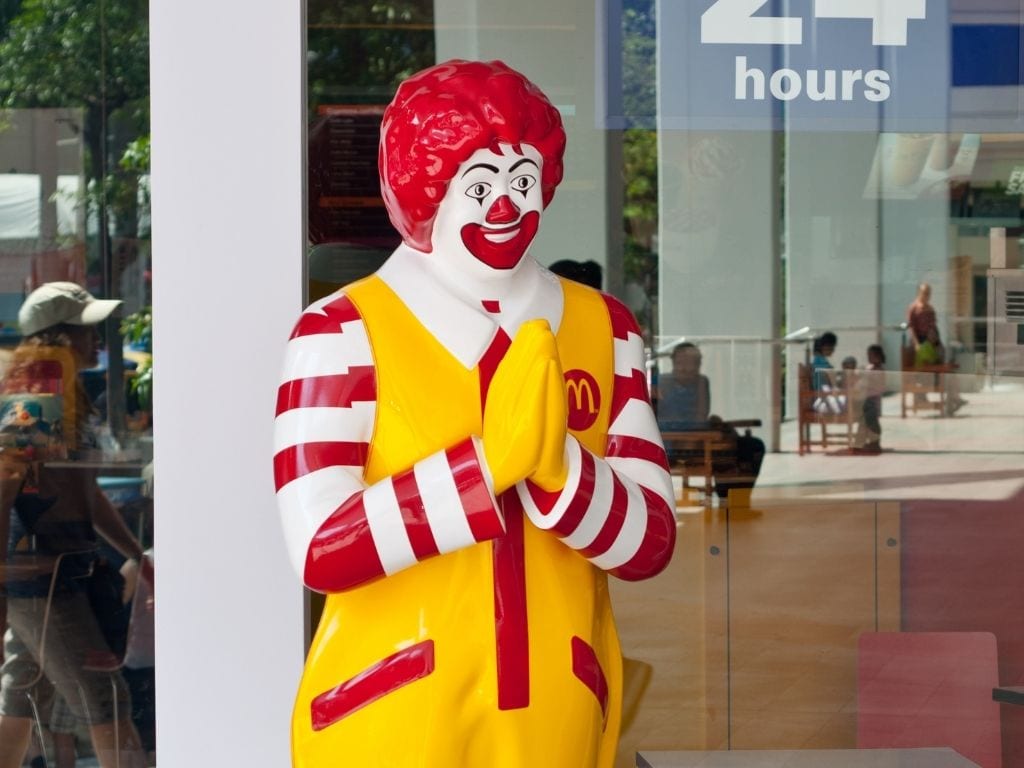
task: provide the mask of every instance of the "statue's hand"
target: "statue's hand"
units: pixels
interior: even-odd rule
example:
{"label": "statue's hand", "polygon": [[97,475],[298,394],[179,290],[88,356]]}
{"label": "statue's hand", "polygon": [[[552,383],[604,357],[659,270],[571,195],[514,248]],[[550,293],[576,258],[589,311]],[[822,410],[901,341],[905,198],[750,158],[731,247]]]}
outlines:
{"label": "statue's hand", "polygon": [[565,486],[568,470],[566,463],[565,446],[567,431],[567,400],[562,369],[558,361],[549,362],[547,377],[545,381],[545,414],[543,422],[544,435],[537,467],[528,478],[546,491],[552,492],[561,490]]}
{"label": "statue's hand", "polygon": [[483,423],[483,444],[485,457],[493,479],[496,493],[501,493],[520,481],[541,471],[546,484],[558,479],[564,449],[566,414],[564,387],[555,339],[546,320],[532,320],[522,325],[490,383]]}

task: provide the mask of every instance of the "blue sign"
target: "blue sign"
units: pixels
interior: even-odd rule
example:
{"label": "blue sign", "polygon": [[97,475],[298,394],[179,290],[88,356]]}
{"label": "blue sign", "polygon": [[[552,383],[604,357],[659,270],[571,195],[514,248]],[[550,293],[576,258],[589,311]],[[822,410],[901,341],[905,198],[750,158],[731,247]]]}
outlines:
{"label": "blue sign", "polygon": [[[644,86],[628,79],[645,70],[626,61],[631,52],[642,49],[619,20],[636,16],[625,12],[635,0],[605,0],[607,16],[606,62],[622,62],[621,69],[607,63],[606,120],[608,127],[655,126],[666,129],[851,130],[906,132],[1024,130],[1020,108],[1019,45],[985,45],[978,42],[991,39],[1021,41],[1019,23],[978,34],[979,27],[953,27],[948,0],[656,0],[655,60],[657,105],[646,114],[630,113],[631,96]],[[975,85],[1000,86],[979,102]]]}

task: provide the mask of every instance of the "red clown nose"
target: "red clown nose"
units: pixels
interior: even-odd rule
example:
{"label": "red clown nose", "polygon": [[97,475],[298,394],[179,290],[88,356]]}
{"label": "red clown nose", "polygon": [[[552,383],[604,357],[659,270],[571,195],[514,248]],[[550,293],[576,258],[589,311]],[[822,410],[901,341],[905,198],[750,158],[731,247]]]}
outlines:
{"label": "red clown nose", "polygon": [[487,224],[502,224],[514,222],[518,219],[519,214],[519,210],[513,203],[508,195],[504,195],[497,199],[488,211],[486,217]]}

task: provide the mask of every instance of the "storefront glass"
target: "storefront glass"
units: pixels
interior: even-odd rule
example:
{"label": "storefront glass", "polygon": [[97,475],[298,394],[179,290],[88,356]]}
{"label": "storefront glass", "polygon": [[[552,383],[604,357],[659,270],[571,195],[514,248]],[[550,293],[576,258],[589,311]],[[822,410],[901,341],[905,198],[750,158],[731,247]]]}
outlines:
{"label": "storefront glass", "polygon": [[1024,710],[1014,686],[1024,685],[1024,573],[1017,555],[1024,538],[1019,512],[1024,495],[1024,272],[1020,255],[1024,213],[1024,120],[1020,63],[1024,8],[1017,0],[978,4],[960,0],[732,2],[728,1],[466,2],[349,3],[309,0],[308,10],[308,298],[311,302],[376,269],[399,242],[380,199],[376,152],[381,114],[400,81],[423,67],[453,58],[503,60],[538,84],[561,113],[568,138],[564,178],[530,252],[545,266],[566,259],[600,264],[603,288],[631,308],[645,336],[650,387],[676,482],[679,539],[673,564],[654,581],[611,585],[626,662],[625,718],[619,766],[631,766],[634,752],[950,747],[983,766],[1024,764]]}
{"label": "storefront glass", "polygon": [[0,441],[3,468],[0,569],[4,584],[0,625],[5,629],[0,697],[0,765],[147,765],[155,761],[152,556],[153,537],[151,281],[149,191],[149,44],[147,3],[116,0],[93,3],[12,1],[0,8]]}

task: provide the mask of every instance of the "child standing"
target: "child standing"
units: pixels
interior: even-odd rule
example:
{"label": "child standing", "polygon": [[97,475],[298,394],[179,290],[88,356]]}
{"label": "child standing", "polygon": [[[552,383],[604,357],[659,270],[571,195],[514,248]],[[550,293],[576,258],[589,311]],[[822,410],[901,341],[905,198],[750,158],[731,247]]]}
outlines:
{"label": "child standing", "polygon": [[858,430],[855,440],[855,451],[866,453],[881,453],[880,443],[881,429],[880,420],[882,396],[885,390],[885,351],[878,343],[868,347],[867,352],[868,364],[860,383],[863,398]]}

